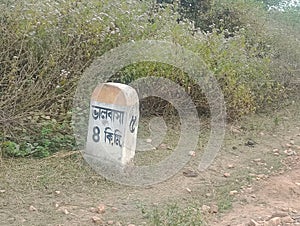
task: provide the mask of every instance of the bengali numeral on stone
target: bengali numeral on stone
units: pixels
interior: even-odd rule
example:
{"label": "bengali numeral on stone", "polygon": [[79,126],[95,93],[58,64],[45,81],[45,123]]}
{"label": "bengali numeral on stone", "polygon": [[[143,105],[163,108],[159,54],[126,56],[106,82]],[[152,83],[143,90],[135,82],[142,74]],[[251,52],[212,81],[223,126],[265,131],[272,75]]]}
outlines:
{"label": "bengali numeral on stone", "polygon": [[96,127],[93,127],[93,133],[92,138],[94,142],[98,143],[100,140],[100,128],[98,126],[94,126]]}

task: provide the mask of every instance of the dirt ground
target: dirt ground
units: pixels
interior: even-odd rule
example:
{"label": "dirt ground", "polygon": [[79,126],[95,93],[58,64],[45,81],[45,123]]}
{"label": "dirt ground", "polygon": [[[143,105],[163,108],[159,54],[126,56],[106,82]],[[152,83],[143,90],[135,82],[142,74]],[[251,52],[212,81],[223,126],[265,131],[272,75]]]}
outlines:
{"label": "dirt ground", "polygon": [[[246,200],[246,203],[241,202],[235,202],[231,211],[219,217],[221,218],[212,225],[251,225],[250,221],[258,223],[257,225],[300,225],[300,204],[299,200],[300,196],[300,165],[298,161],[297,163],[292,169],[280,175],[271,177],[263,182],[256,184],[245,189],[240,198]],[[280,222],[280,224],[275,224],[269,223],[271,219],[277,217],[286,219],[286,222]],[[295,160],[300,161],[297,157]]]}
{"label": "dirt ground", "polygon": [[[154,217],[163,216],[164,210],[168,209],[170,204],[176,204],[180,209],[179,214],[188,207],[199,209],[203,222],[196,225],[300,225],[300,126],[299,101],[289,101],[279,108],[263,113],[250,116],[228,125],[227,132],[223,147],[211,167],[206,172],[197,172],[197,168],[201,154],[201,149],[205,142],[205,136],[201,141],[195,157],[177,174],[165,182],[143,188],[125,186],[109,181],[95,173],[83,160],[80,154],[64,152],[47,159],[0,159],[0,225],[174,225],[193,225],[189,223],[155,223]],[[189,177],[186,172],[196,172],[195,177]],[[157,210],[159,214],[154,216],[153,210]]]}

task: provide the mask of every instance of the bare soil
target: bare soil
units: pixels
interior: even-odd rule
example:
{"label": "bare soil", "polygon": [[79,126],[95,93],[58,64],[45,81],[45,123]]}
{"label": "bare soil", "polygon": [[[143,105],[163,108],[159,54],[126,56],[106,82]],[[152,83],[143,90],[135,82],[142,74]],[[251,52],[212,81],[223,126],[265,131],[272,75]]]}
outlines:
{"label": "bare soil", "polygon": [[247,187],[240,196],[238,201],[234,203],[231,211],[218,217],[219,219],[215,221],[212,225],[226,225],[230,226],[239,225],[248,225],[253,220],[261,225],[267,225],[267,222],[274,217],[284,217],[289,216],[294,220],[284,224],[283,222],[279,225],[300,225],[300,204],[299,200],[300,196],[300,168],[299,159],[296,157],[297,164],[290,170],[277,176],[274,176],[264,181],[251,186]]}

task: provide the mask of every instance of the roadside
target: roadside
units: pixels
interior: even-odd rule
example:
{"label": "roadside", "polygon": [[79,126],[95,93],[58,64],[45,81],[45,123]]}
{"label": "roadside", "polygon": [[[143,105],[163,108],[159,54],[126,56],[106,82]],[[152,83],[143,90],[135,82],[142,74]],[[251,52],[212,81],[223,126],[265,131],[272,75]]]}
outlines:
{"label": "roadside", "polygon": [[[275,110],[270,114],[253,115],[229,125],[223,148],[209,170],[202,173],[196,171],[201,155],[201,149],[207,139],[204,135],[200,140],[199,149],[188,165],[172,178],[162,183],[142,188],[124,186],[108,181],[95,173],[82,159],[78,154],[62,153],[55,157],[44,159],[2,159],[0,167],[0,225],[131,225],[192,225],[247,225],[252,219],[258,223],[268,219],[271,215],[281,211],[294,219],[293,225],[297,225],[300,206],[298,199],[300,195],[300,169],[299,165],[300,125],[299,102],[289,102],[280,109]],[[187,172],[197,172],[193,177],[187,176]],[[162,148],[156,151],[166,151]]]}

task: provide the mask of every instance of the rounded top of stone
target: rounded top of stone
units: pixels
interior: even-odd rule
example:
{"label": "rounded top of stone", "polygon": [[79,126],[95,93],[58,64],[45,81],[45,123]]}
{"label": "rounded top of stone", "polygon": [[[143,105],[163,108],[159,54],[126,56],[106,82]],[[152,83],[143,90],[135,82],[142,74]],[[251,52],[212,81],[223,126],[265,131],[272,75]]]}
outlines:
{"label": "rounded top of stone", "polygon": [[135,89],[125,84],[119,83],[107,82],[109,83],[102,83],[98,85],[97,86],[94,90],[91,97],[91,100],[94,101],[110,104],[113,104],[123,106],[130,106],[134,105],[139,101],[137,93]]}

